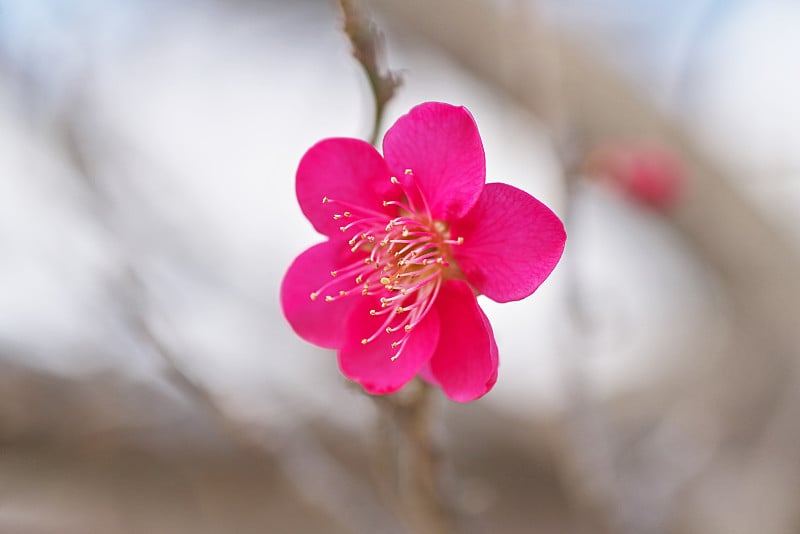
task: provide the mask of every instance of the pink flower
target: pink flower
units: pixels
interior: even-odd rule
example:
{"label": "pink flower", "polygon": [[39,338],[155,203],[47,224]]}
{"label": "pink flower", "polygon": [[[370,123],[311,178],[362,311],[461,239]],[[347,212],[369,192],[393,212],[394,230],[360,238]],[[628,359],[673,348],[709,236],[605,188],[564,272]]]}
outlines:
{"label": "pink flower", "polygon": [[547,277],[561,257],[566,238],[563,225],[550,209],[523,191],[502,183],[485,184],[485,156],[476,124],[466,108],[431,102],[418,105],[394,124],[383,139],[383,158],[370,144],[356,139],[336,138],[319,141],[302,158],[297,172],[296,191],[301,209],[317,231],[329,238],[303,252],[288,269],[281,288],[282,311],[300,337],[322,347],[337,349],[341,372],[372,394],[394,393],[417,375],[441,387],[449,398],[466,403],[488,393],[497,379],[498,351],[490,323],[478,304],[476,293],[499,302],[518,300],[532,294]]}

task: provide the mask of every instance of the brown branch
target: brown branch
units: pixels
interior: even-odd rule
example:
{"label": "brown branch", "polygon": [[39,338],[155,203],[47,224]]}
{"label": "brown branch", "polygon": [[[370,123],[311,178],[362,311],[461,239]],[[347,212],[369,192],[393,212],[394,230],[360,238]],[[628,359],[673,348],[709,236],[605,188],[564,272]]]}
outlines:
{"label": "brown branch", "polygon": [[399,74],[385,67],[385,57],[384,36],[377,28],[374,23],[357,8],[352,0],[339,0],[343,15],[343,30],[350,40],[352,47],[352,54],[362,67],[367,77],[374,100],[375,113],[369,142],[374,145],[378,142],[385,106],[394,97],[396,89],[402,84]]}

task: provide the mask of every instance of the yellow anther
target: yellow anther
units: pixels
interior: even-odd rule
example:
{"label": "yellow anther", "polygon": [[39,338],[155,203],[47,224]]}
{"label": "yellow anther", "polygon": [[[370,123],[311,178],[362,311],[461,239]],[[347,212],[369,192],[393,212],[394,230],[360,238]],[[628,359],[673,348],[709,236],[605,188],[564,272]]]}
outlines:
{"label": "yellow anther", "polygon": [[332,277],[336,277],[338,273],[337,271],[333,270],[334,271],[330,271],[330,273]]}
{"label": "yellow anther", "polygon": [[312,292],[310,295],[310,299],[313,301],[317,299],[319,295],[317,292]]}
{"label": "yellow anther", "polygon": [[346,291],[342,290],[339,291],[339,296],[344,296],[346,295]]}
{"label": "yellow anther", "polygon": [[365,345],[368,343],[368,339],[364,338],[361,341],[362,344]]}
{"label": "yellow anther", "polygon": [[399,356],[399,354],[396,354],[391,357],[390,356],[390,360],[393,362],[396,361]]}
{"label": "yellow anther", "polygon": [[368,257],[369,258],[365,258],[364,262],[365,264],[369,264],[372,263],[373,260],[372,259]]}
{"label": "yellow anther", "polygon": [[457,239],[457,244],[460,245],[464,243],[464,238],[460,236]]}
{"label": "yellow anther", "polygon": [[357,240],[357,238],[355,237],[348,242],[350,246],[354,246]]}
{"label": "yellow anther", "polygon": [[387,333],[392,333],[393,331],[394,330],[390,327],[387,327],[386,330]]}
{"label": "yellow anther", "polygon": [[346,210],[343,214],[344,217],[350,217],[352,216],[351,212],[347,211]]}
{"label": "yellow anther", "polygon": [[341,226],[339,227],[340,231],[344,232],[346,231],[346,227],[345,226]]}
{"label": "yellow anther", "polygon": [[377,315],[377,311],[373,309],[371,310],[369,311],[371,312],[369,312],[371,316],[373,316]]}
{"label": "yellow anther", "polygon": [[394,176],[393,175],[390,179],[390,181],[394,184],[398,184],[399,182],[399,180]]}
{"label": "yellow anther", "polygon": [[[391,346],[393,349],[400,345],[400,341],[396,341],[392,343]],[[392,358],[396,358],[396,355],[395,357]]]}
{"label": "yellow anther", "polygon": [[358,284],[362,283],[363,279],[362,275],[358,275],[355,280],[356,282],[356,284]]}
{"label": "yellow anther", "polygon": [[384,200],[383,202],[382,200],[382,206],[384,207],[388,206],[388,201]]}
{"label": "yellow anther", "polygon": [[412,325],[408,324],[410,325],[405,325],[404,330],[406,331],[404,332],[408,332],[412,329]]}
{"label": "yellow anther", "polygon": [[409,231],[407,227],[404,227],[402,231],[402,235],[403,237],[407,237],[409,235]]}
{"label": "yellow anther", "polygon": [[330,202],[330,199],[326,196],[324,196],[322,200],[322,203],[326,203]]}
{"label": "yellow anther", "polygon": [[401,314],[405,312],[406,311],[402,306],[398,306],[395,311],[396,311],[397,314]]}
{"label": "yellow anther", "polygon": [[407,295],[408,291],[406,288],[402,288],[404,289],[401,289],[401,294],[403,295]]}
{"label": "yellow anther", "polygon": [[413,173],[412,169],[405,169],[404,173],[407,175],[409,175],[413,174]]}
{"label": "yellow anther", "polygon": [[329,295],[325,297],[325,301],[327,302],[331,302],[335,299],[331,296]]}
{"label": "yellow anther", "polygon": [[337,220],[342,218],[342,215],[340,214],[334,214],[333,217],[334,220]]}
{"label": "yellow anther", "polygon": [[387,277],[383,277],[379,280],[382,285],[386,285],[390,283],[391,279]]}
{"label": "yellow anther", "polygon": [[436,259],[436,263],[441,264],[445,263],[444,262],[444,258],[442,257],[440,257]]}

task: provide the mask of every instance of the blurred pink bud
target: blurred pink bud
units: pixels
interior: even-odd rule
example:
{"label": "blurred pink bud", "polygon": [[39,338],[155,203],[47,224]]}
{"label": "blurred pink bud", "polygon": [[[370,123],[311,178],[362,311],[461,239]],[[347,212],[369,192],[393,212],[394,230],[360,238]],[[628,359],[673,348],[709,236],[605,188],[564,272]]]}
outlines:
{"label": "blurred pink bud", "polygon": [[640,204],[659,210],[669,210],[682,198],[685,186],[685,168],[682,160],[662,146],[644,143],[640,141],[622,142],[617,141],[602,144],[593,149],[587,157],[585,168],[590,177],[620,190],[628,197]]}

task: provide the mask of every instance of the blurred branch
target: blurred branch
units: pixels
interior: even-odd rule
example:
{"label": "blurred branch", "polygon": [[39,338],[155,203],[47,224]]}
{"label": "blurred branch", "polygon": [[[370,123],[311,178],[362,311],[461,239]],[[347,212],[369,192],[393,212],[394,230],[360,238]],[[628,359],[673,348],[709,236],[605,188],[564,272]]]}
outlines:
{"label": "blurred branch", "polygon": [[369,141],[374,146],[378,141],[386,104],[392,99],[401,82],[399,74],[385,67],[385,40],[383,35],[377,28],[374,23],[357,8],[353,0],[339,0],[343,15],[343,30],[350,40],[352,47],[352,54],[362,67],[367,77],[374,100],[374,119]]}
{"label": "blurred branch", "polygon": [[400,510],[414,532],[421,534],[446,534],[456,531],[456,511],[442,483],[440,455],[431,434],[433,390],[430,385],[421,380],[415,380],[402,391],[393,395],[382,397],[374,397],[379,410],[378,447],[377,451],[382,480],[385,485],[384,492],[390,496],[396,494]]}
{"label": "blurred branch", "polygon": [[[119,235],[115,241],[120,244],[119,256],[121,275],[115,280],[114,291],[120,302],[119,312],[140,343],[151,350],[162,361],[165,376],[173,386],[205,414],[215,427],[248,461],[263,465],[271,456],[277,456],[276,461],[284,476],[302,498],[323,510],[345,527],[355,532],[399,532],[398,528],[363,483],[348,472],[335,457],[318,444],[318,438],[309,430],[294,428],[274,443],[266,441],[262,433],[229,414],[207,388],[183,369],[179,357],[152,328],[148,319],[154,312],[147,286],[139,273],[135,251],[127,249],[125,235]],[[101,138],[94,125],[87,125],[78,105],[59,118],[57,126],[60,147],[65,157],[75,170],[76,174],[93,194],[95,212],[99,222],[111,232],[120,232],[114,213],[114,201],[94,166],[94,147],[98,146],[94,140],[102,138],[107,144],[111,138],[106,131]],[[356,515],[350,510],[360,510]]]}

